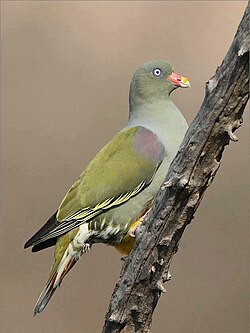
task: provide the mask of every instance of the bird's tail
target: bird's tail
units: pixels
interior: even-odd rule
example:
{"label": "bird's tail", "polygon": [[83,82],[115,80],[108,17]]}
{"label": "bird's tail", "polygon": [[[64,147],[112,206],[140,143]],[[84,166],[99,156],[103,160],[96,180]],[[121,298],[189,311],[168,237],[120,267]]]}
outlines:
{"label": "bird's tail", "polygon": [[46,306],[56,290],[61,284],[63,279],[65,276],[75,264],[84,252],[86,252],[89,250],[89,246],[87,243],[85,248],[83,248],[79,251],[73,249],[72,243],[70,243],[62,258],[59,263],[54,267],[55,265],[52,266],[51,273],[46,285],[39,297],[35,305],[34,310],[34,316],[42,312]]}

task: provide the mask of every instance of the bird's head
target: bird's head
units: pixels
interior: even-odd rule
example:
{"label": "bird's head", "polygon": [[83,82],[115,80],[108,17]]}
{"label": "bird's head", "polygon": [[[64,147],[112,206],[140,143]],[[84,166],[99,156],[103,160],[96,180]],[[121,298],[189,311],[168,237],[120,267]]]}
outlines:
{"label": "bird's head", "polygon": [[134,74],[131,82],[129,94],[130,106],[134,104],[140,104],[147,103],[168,98],[172,91],[179,87],[185,88],[190,86],[188,79],[175,73],[173,69],[169,63],[165,61],[154,61],[145,64],[137,69]]}

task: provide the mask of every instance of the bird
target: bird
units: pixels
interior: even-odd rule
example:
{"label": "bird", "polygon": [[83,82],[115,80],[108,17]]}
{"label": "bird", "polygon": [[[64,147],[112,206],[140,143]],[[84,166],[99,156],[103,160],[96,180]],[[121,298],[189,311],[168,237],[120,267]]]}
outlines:
{"label": "bird", "polygon": [[185,88],[190,87],[189,80],[185,77],[178,75],[167,61],[157,60],[142,65],[135,71],[131,81],[129,92],[129,113],[128,120],[124,127],[115,135],[113,139],[102,148],[88,165],[66,194],[58,208],[48,221],[26,242],[24,248],[32,246],[32,253],[55,245],[54,258],[48,280],[34,307],[34,316],[42,312],[66,275],[84,253],[88,252],[94,243],[103,243],[114,246],[121,254],[127,256],[133,247],[136,235],[136,230],[151,208],[154,200],[164,180],[171,162],[176,154],[188,127],[186,120],[180,111],[171,99],[170,94],[179,87]]}

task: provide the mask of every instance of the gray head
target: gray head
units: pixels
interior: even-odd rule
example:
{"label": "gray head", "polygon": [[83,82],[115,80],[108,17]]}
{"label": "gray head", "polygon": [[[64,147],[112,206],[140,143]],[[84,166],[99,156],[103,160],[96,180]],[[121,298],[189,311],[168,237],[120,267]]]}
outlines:
{"label": "gray head", "polygon": [[165,61],[154,61],[145,64],[137,69],[134,74],[131,82],[129,94],[129,98],[130,110],[137,105],[142,105],[145,103],[151,103],[155,101],[160,100],[168,99],[172,91],[179,87],[190,87],[190,84],[187,78],[181,76],[175,73],[174,73],[173,69],[169,63]]}

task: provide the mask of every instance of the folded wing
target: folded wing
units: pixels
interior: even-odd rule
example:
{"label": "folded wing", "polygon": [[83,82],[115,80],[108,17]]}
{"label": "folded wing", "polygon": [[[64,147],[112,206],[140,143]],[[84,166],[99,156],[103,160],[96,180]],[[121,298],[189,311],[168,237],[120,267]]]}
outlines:
{"label": "folded wing", "polygon": [[81,223],[86,223],[101,213],[114,207],[122,204],[140,192],[150,184],[165,155],[165,150],[163,145],[158,138],[153,132],[146,128],[139,126],[138,127],[126,128],[120,132],[98,153],[78,179],[69,190],[63,200],[57,212],[25,245],[25,247],[38,244],[60,236],[79,226]]}

